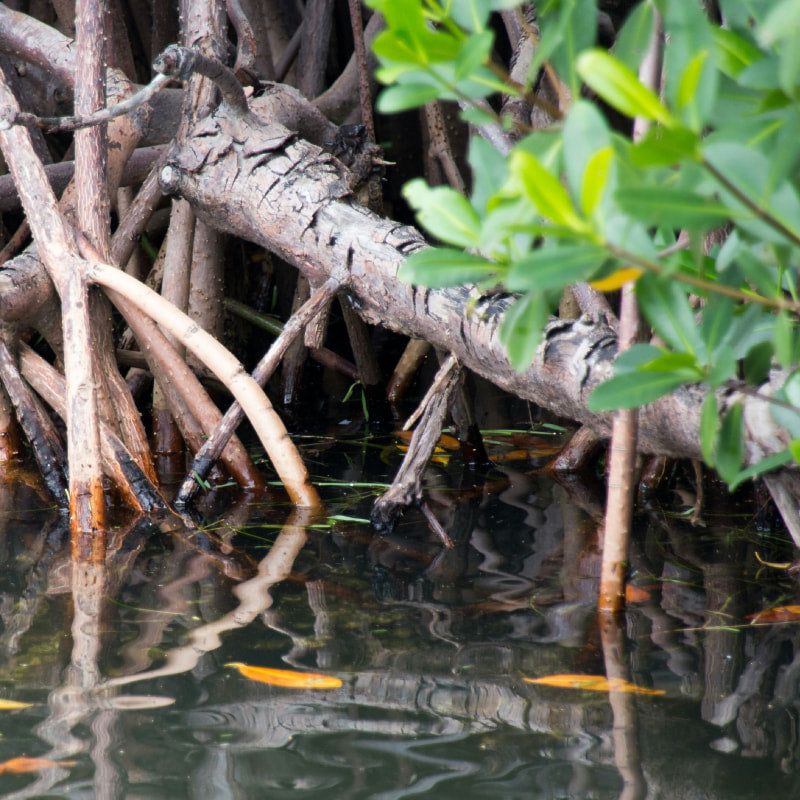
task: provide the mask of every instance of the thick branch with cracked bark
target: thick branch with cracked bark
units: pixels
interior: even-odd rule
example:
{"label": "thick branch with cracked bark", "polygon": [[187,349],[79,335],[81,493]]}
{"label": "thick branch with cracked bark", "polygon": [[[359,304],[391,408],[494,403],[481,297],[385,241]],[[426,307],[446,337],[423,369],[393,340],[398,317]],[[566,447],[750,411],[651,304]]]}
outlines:
{"label": "thick branch with cracked bark", "polygon": [[[463,365],[503,389],[563,416],[587,424],[601,436],[610,435],[610,415],[589,413],[585,404],[593,388],[611,375],[617,342],[615,333],[602,323],[584,320],[552,320],[532,365],[520,374],[512,368],[498,336],[499,325],[513,298],[501,296],[475,300],[468,289],[428,290],[398,281],[397,272],[408,254],[427,245],[414,228],[381,218],[351,202],[347,172],[333,157],[259,115],[259,101],[254,100],[251,118],[229,118],[222,111],[196,125],[184,147],[174,150],[160,176],[164,189],[184,196],[208,223],[266,247],[293,264],[316,283],[335,276],[352,296],[354,306],[368,323],[380,324],[409,336],[423,338],[455,355]],[[641,450],[681,457],[699,458],[699,412],[705,392],[697,386],[679,390],[641,410]],[[750,463],[785,446],[787,436],[771,423],[764,402],[746,398]]]}

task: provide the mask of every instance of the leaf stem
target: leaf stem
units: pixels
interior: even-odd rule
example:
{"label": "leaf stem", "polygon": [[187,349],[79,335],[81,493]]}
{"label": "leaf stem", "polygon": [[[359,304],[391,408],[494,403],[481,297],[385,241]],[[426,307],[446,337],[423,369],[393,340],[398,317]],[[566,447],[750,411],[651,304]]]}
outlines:
{"label": "leaf stem", "polygon": [[706,159],[702,159],[701,164],[722,186],[732,194],[760,219],[772,227],[796,246],[800,247],[800,236],[786,226],[752,199],[723,174]]}
{"label": "leaf stem", "polygon": [[[800,303],[780,297],[771,298],[682,272],[674,272],[669,275],[686,284],[702,290],[746,302],[756,303],[766,307],[781,310],[785,310],[800,314]],[[662,276],[668,274],[663,266],[655,262],[628,252],[623,249],[609,243],[605,243],[606,248],[614,257],[654,274]]]}

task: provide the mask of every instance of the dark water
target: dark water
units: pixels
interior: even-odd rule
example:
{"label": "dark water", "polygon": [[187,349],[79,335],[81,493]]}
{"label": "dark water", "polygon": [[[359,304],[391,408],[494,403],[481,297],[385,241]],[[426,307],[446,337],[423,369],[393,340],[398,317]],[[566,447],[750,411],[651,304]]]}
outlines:
{"label": "dark water", "polygon": [[[32,704],[0,712],[0,763],[23,756],[45,758],[59,765],[21,774],[0,774],[0,796],[55,798],[662,798],[750,798],[799,796],[800,664],[797,623],[751,625],[746,617],[766,607],[794,604],[794,584],[784,569],[759,563],[785,560],[790,551],[747,512],[705,513],[702,526],[689,525],[685,512],[693,499],[678,487],[678,508],[645,505],[638,519],[632,567],[640,589],[620,627],[600,624],[593,609],[598,573],[597,518],[602,501],[597,485],[562,486],[536,471],[537,461],[504,461],[485,488],[465,487],[457,459],[430,467],[426,501],[454,545],[446,549],[418,511],[409,512],[393,535],[377,538],[363,521],[379,488],[394,473],[400,455],[390,439],[360,438],[343,443],[325,437],[306,441],[305,456],[319,477],[336,523],[291,514],[279,495],[255,503],[209,498],[206,527],[200,531],[166,522],[119,529],[107,572],[71,567],[61,521],[49,510],[21,512],[42,504],[30,490],[14,482],[0,499],[5,569],[0,584],[0,698]],[[226,664],[233,662],[339,676],[338,689],[283,688],[250,680]],[[615,676],[661,695],[536,686],[523,679],[571,673]]]}

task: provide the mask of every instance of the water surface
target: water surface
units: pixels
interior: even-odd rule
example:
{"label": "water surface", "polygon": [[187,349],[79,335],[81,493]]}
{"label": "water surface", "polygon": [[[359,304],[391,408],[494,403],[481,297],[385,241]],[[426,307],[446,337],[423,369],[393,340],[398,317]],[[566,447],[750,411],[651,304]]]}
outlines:
{"label": "water surface", "polygon": [[[363,522],[382,483],[391,479],[401,456],[392,437],[324,438],[307,439],[304,449],[336,520],[312,520],[290,512],[278,489],[272,498],[208,498],[200,529],[164,521],[120,528],[107,571],[72,566],[62,520],[20,482],[6,484],[2,517],[5,568],[0,581],[0,697],[31,706],[0,711],[0,762],[25,756],[57,762],[34,772],[0,774],[1,797],[228,798],[726,798],[790,797],[798,792],[798,625],[792,620],[755,624],[747,617],[766,607],[794,605],[795,588],[786,570],[773,565],[790,555],[783,533],[741,509],[705,514],[700,526],[687,522],[690,500],[678,485],[678,507],[646,504],[639,515],[632,567],[638,589],[620,626],[600,624],[593,609],[598,571],[597,520],[603,503],[599,486],[585,479],[562,486],[540,471],[537,459],[501,462],[485,487],[467,485],[456,455],[432,465],[426,477],[426,502],[454,546],[446,548],[418,510],[409,510],[394,533],[379,537]],[[283,688],[246,679],[230,662],[338,676],[338,689]],[[533,685],[524,679],[566,674],[615,676],[655,695]]]}

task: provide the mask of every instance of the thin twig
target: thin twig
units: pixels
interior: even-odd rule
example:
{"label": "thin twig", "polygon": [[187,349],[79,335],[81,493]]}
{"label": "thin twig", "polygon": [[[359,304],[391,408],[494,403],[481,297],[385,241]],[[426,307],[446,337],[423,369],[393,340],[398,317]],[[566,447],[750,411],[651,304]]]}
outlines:
{"label": "thin twig", "polygon": [[[241,81],[251,83],[256,76],[255,66],[258,46],[269,48],[268,37],[257,44],[254,29],[243,9],[239,0],[226,0],[227,13],[236,31],[237,39],[237,54],[234,68],[234,72]],[[268,80],[272,79],[274,70],[270,69],[270,74],[261,76]],[[266,62],[272,67],[271,53],[268,52]]]}
{"label": "thin twig", "polygon": [[354,49],[358,71],[359,98],[361,109],[361,121],[365,125],[370,142],[375,142],[375,128],[372,107],[372,101],[370,89],[370,79],[368,67],[360,0],[348,0],[349,9],[354,41]]}
{"label": "thin twig", "polygon": [[21,111],[13,111],[7,107],[0,111],[0,131],[15,125],[48,129],[47,132],[70,131],[100,125],[125,114],[131,113],[147,102],[162,88],[173,79],[169,75],[157,74],[152,81],[140,90],[124,100],[112,106],[101,109],[92,114],[57,117],[44,117]]}

